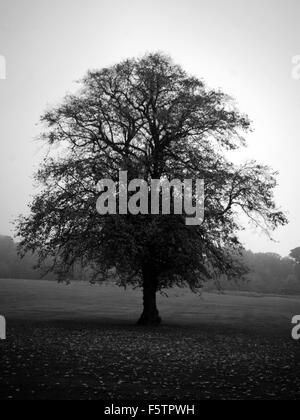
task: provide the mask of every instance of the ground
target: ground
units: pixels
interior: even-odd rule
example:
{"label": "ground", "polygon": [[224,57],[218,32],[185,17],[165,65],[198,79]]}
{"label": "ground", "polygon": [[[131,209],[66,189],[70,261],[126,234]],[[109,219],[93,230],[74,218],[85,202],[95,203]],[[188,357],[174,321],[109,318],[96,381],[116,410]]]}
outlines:
{"label": "ground", "polygon": [[169,298],[159,297],[159,307],[165,324],[161,327],[149,329],[133,325],[141,311],[141,293],[136,291],[126,291],[109,286],[100,287],[82,283],[76,283],[69,286],[46,281],[0,280],[0,314],[7,318],[7,341],[0,341],[0,399],[182,399],[300,399],[300,341],[293,341],[291,337],[291,318],[300,312],[300,297],[265,296],[250,294],[204,294],[200,297],[181,291],[171,291]]}

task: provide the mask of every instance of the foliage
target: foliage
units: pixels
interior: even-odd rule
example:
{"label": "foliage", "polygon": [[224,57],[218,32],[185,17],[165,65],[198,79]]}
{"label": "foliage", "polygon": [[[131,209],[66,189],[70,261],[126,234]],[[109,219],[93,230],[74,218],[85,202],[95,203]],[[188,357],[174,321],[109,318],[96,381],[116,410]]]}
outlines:
{"label": "foliage", "polygon": [[[241,227],[238,216],[242,211],[257,226],[268,232],[285,223],[287,218],[275,206],[273,194],[276,184],[275,173],[266,167],[251,161],[237,167],[225,157],[226,153],[245,145],[244,134],[250,130],[249,118],[237,110],[232,99],[220,91],[209,89],[202,81],[188,75],[168,57],[161,54],[150,54],[141,59],[131,59],[109,68],[89,72],[82,82],[81,90],[75,95],[68,95],[62,104],[46,112],[42,119],[46,127],[41,137],[49,146],[49,152],[35,178],[42,189],[31,202],[31,215],[19,218],[17,233],[21,240],[20,249],[23,254],[29,251],[38,252],[40,265],[50,256],[53,261],[52,270],[63,280],[72,278],[75,265],[90,267],[91,281],[103,281],[110,270],[115,269],[118,284],[142,286],[144,273],[150,270],[157,291],[176,285],[187,285],[194,290],[210,278],[218,278],[222,273],[232,277],[240,277],[246,271],[239,255],[242,248],[237,235]],[[127,170],[129,179],[141,178],[149,182],[151,178],[205,179],[205,221],[200,227],[185,226],[184,216],[111,215],[101,216],[96,212],[97,182],[105,177],[118,181],[119,170]]]}

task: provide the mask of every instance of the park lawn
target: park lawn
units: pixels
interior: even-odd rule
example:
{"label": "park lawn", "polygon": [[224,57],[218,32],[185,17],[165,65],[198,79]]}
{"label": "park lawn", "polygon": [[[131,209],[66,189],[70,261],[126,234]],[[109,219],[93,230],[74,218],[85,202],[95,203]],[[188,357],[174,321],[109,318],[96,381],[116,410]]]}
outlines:
{"label": "park lawn", "polygon": [[141,328],[134,325],[141,311],[141,292],[131,290],[125,291],[112,286],[93,286],[83,283],[75,283],[69,286],[45,281],[11,280],[0,280],[0,314],[7,318],[7,340],[0,342],[0,399],[122,399],[126,398],[143,399],[300,399],[300,343],[291,339],[291,318],[300,312],[300,297],[261,296],[242,294],[205,294],[201,297],[180,290],[171,291],[169,298],[159,297],[159,308],[164,321],[163,327],[155,328]]}

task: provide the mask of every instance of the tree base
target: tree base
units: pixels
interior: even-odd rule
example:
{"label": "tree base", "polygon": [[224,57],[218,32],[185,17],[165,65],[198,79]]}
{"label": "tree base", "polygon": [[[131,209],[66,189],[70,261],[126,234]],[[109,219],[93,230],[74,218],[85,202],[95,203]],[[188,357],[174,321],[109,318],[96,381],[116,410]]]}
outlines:
{"label": "tree base", "polygon": [[162,320],[157,311],[157,314],[147,314],[143,313],[137,323],[137,325],[142,326],[159,326],[162,322]]}

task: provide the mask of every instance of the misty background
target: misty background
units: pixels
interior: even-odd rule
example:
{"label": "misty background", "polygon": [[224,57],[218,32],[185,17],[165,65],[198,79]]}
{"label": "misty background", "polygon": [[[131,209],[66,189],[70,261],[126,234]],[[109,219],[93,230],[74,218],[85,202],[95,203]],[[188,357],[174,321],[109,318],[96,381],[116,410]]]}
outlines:
{"label": "misty background", "polygon": [[253,122],[254,132],[247,136],[248,148],[233,154],[236,161],[254,158],[279,170],[276,200],[289,217],[290,224],[278,230],[274,235],[275,242],[247,224],[242,237],[245,247],[253,252],[269,252],[287,256],[292,249],[300,245],[300,207],[299,140],[300,82],[292,78],[292,58],[300,53],[298,18],[300,14],[300,4],[298,0],[255,0],[251,2],[238,0],[214,0],[210,1],[192,0],[181,1],[173,0],[63,0],[29,0],[25,2],[14,0],[0,0],[0,54],[5,57],[7,65],[7,79],[0,81],[0,140],[1,144],[0,163],[0,234],[13,236],[12,220],[19,214],[27,212],[27,204],[34,192],[32,174],[38,166],[46,151],[36,139],[42,128],[39,123],[39,117],[48,107],[59,102],[66,93],[78,90],[76,82],[84,76],[87,70],[109,66],[127,57],[138,56],[151,51],[163,51],[169,54],[189,72],[205,80],[209,86],[221,89],[235,98],[241,111],[246,112]]}
{"label": "misty background", "polygon": [[[230,279],[220,278],[218,282],[210,281],[204,285],[203,291],[213,291],[217,290],[221,291],[243,291],[267,294],[300,294],[300,282],[295,260],[287,257],[283,258],[279,255],[274,253],[254,253],[250,251],[245,251],[242,257],[249,270],[249,274],[246,275],[245,278],[238,281],[233,281]],[[37,262],[37,258],[33,255],[27,254],[25,258],[21,260],[18,255],[17,250],[17,245],[11,237],[0,236],[0,279],[29,279],[38,280],[44,274],[34,268]],[[75,271],[74,280],[79,281],[86,280],[84,271],[78,267]],[[43,277],[47,280],[58,280],[55,275],[50,273]]]}

